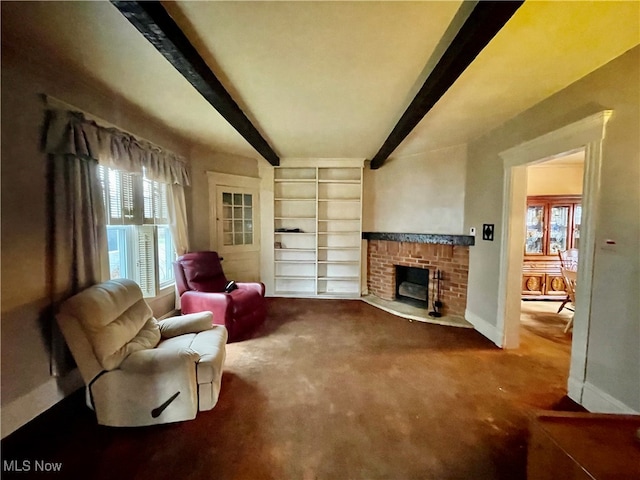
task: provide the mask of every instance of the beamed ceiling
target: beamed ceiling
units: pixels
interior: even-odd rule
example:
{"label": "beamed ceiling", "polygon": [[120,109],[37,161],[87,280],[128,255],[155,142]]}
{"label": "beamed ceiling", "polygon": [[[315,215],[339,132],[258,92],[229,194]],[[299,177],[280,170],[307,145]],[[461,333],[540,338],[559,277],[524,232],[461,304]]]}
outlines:
{"label": "beamed ceiling", "polygon": [[189,142],[221,151],[278,163],[279,158],[371,158],[373,168],[381,167],[386,159],[466,143],[501,124],[591,72],[640,43],[640,2],[469,2],[453,1],[385,2],[244,2],[240,1],[142,2],[2,2],[2,44],[22,49],[26,54],[54,58],[159,124],[165,125]]}

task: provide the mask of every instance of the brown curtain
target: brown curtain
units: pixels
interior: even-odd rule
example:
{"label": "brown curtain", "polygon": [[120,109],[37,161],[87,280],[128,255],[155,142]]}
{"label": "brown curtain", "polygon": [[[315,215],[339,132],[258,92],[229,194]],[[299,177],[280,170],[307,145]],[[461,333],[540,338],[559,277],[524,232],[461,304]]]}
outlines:
{"label": "brown curtain", "polygon": [[54,317],[60,303],[74,294],[105,279],[103,272],[108,273],[108,266],[105,217],[101,188],[97,176],[98,158],[98,131],[94,128],[78,128],[71,116],[49,111],[47,115],[45,125],[45,150],[48,155],[48,192],[49,204],[48,273],[50,302],[51,360],[50,367],[52,376],[64,376],[75,366]]}
{"label": "brown curtain", "polygon": [[172,217],[171,223],[176,245],[180,250],[188,249],[183,187],[190,184],[187,168],[181,158],[156,146],[113,128],[102,127],[79,112],[53,109],[46,112],[43,147],[49,158],[49,196],[50,200],[49,271],[51,333],[51,374],[57,376],[64,375],[74,366],[63,338],[52,316],[61,302],[79,291],[109,278],[105,214],[101,188],[97,173],[98,163],[131,172],[141,172],[144,168],[149,178],[172,186],[170,198]]}
{"label": "brown curtain", "polygon": [[[108,273],[108,265],[105,217],[101,189],[97,174],[98,163],[95,159],[70,155],[49,155],[50,194],[49,283],[52,311],[55,315],[59,302],[92,285],[103,281]],[[58,376],[68,373],[73,365],[65,343],[55,321],[52,321],[51,352],[51,374]]]}

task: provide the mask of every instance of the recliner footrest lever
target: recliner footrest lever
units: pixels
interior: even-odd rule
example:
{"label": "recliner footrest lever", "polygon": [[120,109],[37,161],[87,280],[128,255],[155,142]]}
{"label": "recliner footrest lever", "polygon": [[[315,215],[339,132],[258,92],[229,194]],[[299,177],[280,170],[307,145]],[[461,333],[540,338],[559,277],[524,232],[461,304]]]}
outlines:
{"label": "recliner footrest lever", "polygon": [[177,397],[180,393],[180,390],[173,395],[166,401],[158,407],[152,410],[150,415],[154,418],[155,418],[159,417],[163,412]]}

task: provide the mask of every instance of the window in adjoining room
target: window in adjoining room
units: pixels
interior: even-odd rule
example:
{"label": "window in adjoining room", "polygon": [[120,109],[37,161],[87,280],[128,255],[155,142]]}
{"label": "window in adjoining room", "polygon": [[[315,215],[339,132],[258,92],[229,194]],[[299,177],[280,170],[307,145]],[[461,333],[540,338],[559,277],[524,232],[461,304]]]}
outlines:
{"label": "window in adjoining room", "polygon": [[102,189],[106,216],[110,278],[128,278],[138,282],[145,297],[153,297],[158,295],[160,290],[174,283],[172,263],[175,259],[175,249],[170,230],[167,197],[167,185],[147,178],[144,174],[135,174],[99,165],[99,176]]}

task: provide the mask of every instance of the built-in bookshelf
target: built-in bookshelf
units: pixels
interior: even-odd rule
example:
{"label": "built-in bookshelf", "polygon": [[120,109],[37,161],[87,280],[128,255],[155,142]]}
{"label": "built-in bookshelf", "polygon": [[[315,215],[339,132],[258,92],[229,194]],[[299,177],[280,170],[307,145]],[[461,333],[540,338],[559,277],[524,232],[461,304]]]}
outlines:
{"label": "built-in bookshelf", "polygon": [[361,255],[362,167],[277,167],[275,171],[274,202],[275,269],[274,290],[276,295],[294,296],[358,297],[360,293]]}

